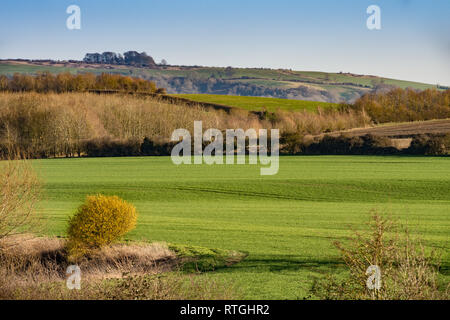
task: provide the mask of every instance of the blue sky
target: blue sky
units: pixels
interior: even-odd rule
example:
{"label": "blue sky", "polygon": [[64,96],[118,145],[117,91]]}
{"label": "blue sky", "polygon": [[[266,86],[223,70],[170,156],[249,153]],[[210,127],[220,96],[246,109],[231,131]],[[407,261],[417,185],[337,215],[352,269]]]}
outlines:
{"label": "blue sky", "polygon": [[[99,52],[108,51],[123,52],[129,50],[145,51],[159,61],[163,58],[172,64],[219,66],[284,68],[333,72],[348,72],[377,75],[401,79],[450,85],[450,0],[314,0],[309,1],[293,0],[225,0],[88,0],[0,0],[0,58],[32,58],[81,59],[86,52]],[[374,3],[381,8],[381,30],[369,31],[366,26],[366,8]],[[81,30],[67,30],[66,25],[66,7],[76,3],[81,9]]]}

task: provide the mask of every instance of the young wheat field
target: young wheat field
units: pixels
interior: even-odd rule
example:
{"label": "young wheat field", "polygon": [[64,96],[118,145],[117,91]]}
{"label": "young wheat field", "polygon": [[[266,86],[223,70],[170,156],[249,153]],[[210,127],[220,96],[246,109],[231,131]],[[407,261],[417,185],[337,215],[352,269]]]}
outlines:
{"label": "young wheat field", "polygon": [[138,211],[137,228],[128,235],[128,239],[154,241],[235,250],[248,253],[248,257],[238,264],[206,273],[205,277],[232,281],[241,289],[244,297],[251,299],[294,299],[307,297],[315,278],[330,272],[338,274],[344,270],[337,251],[331,243],[335,240],[345,241],[352,228],[363,230],[371,209],[388,214],[408,226],[414,236],[420,237],[428,248],[438,248],[442,253],[441,281],[448,283],[450,260],[449,242],[450,220],[450,162],[449,158],[417,157],[335,156],[306,157],[281,157],[279,174],[272,176],[259,176],[260,165],[193,165],[175,166],[169,157],[121,158],[90,158],[34,160],[33,164],[45,184],[45,196],[39,208],[47,219],[47,234],[65,236],[68,218],[89,194],[116,195],[134,204]]}
{"label": "young wheat field", "polygon": [[318,108],[326,109],[331,108],[337,108],[338,104],[323,102],[297,100],[273,98],[254,97],[242,96],[216,95],[204,94],[175,94],[174,96],[188,99],[197,102],[212,103],[244,109],[252,111],[261,111],[266,110],[270,112],[274,112],[278,110],[295,111],[304,111],[317,112]]}

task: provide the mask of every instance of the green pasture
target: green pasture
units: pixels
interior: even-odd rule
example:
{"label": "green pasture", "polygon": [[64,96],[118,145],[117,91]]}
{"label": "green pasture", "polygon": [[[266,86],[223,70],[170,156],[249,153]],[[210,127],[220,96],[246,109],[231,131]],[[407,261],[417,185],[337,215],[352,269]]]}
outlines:
{"label": "green pasture", "polygon": [[319,106],[321,109],[336,108],[338,104],[323,102],[297,100],[273,98],[238,96],[221,95],[201,94],[176,94],[175,96],[188,99],[193,101],[207,103],[212,103],[244,109],[251,111],[259,111],[266,110],[270,112],[274,112],[278,110],[295,111],[300,111],[305,110],[315,112]]}
{"label": "green pasture", "polygon": [[169,157],[103,158],[61,159],[36,160],[32,162],[44,182],[44,198],[40,206],[47,223],[46,234],[64,236],[68,218],[82,202],[86,195],[95,194],[117,195],[134,204],[139,212],[137,228],[128,235],[128,239],[154,241],[239,251],[248,253],[248,257],[238,264],[207,273],[203,276],[234,282],[247,299],[294,299],[307,297],[314,279],[329,273],[342,273],[344,269],[332,241],[345,240],[350,234],[350,228],[363,230],[371,209],[379,210],[408,225],[413,235],[421,237],[428,248],[435,247],[443,252],[442,280],[448,282],[450,259],[449,243],[450,221],[450,160],[446,158],[420,157],[334,156],[301,157],[281,157],[279,174],[272,176],[260,176],[260,165],[174,165]]}

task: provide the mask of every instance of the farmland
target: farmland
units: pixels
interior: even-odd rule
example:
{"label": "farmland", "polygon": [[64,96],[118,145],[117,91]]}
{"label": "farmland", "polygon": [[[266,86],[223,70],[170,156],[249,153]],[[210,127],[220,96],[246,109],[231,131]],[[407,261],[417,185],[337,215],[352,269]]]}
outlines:
{"label": "farmland", "polygon": [[197,102],[210,103],[239,108],[251,111],[261,111],[265,110],[270,112],[274,112],[278,110],[297,111],[305,110],[315,112],[318,107],[325,109],[337,107],[337,104],[322,102],[308,101],[284,99],[240,96],[217,95],[201,94],[179,94],[174,96],[188,99]]}
{"label": "farmland", "polygon": [[326,134],[336,136],[344,133],[350,135],[360,136],[368,134],[392,137],[406,137],[421,134],[441,134],[450,133],[450,119],[438,119],[440,120],[419,121],[400,123],[388,123],[369,128],[357,128],[336,132],[328,133]]}
{"label": "farmland", "polygon": [[351,131],[357,134],[376,134],[388,136],[401,135],[423,134],[432,133],[446,133],[450,132],[450,119],[445,119],[443,120],[439,120],[421,121],[408,123],[388,124],[365,130],[357,130]]}
{"label": "farmland", "polygon": [[448,282],[450,261],[448,238],[450,226],[450,162],[447,158],[421,157],[331,156],[305,157],[281,157],[279,175],[264,177],[259,176],[259,166],[249,165],[219,166],[196,165],[174,166],[169,157],[97,158],[33,160],[33,165],[45,184],[44,199],[39,207],[47,221],[46,234],[64,236],[68,217],[88,194],[100,193],[119,196],[136,205],[139,213],[137,228],[127,237],[134,240],[161,241],[177,244],[196,245],[211,248],[238,250],[249,254],[245,260],[231,267],[217,270],[203,275],[210,278],[231,280],[242,289],[245,298],[293,299],[306,297],[315,277],[320,277],[329,272],[340,273],[343,269],[336,250],[332,244],[333,240],[344,240],[350,233],[349,228],[363,229],[370,210],[375,209],[389,214],[409,226],[414,236],[420,236],[428,247],[440,249],[443,254],[442,280]]}

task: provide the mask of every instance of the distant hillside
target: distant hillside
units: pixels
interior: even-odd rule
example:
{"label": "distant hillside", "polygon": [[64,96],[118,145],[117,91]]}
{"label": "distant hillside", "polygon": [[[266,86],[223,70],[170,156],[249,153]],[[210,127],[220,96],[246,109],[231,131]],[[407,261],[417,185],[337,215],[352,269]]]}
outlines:
{"label": "distant hillside", "polygon": [[57,62],[48,60],[2,60],[0,64],[0,75],[12,75],[16,73],[34,74],[45,71],[56,73],[66,72],[75,73],[92,72],[97,74],[106,73],[129,75],[154,81],[158,87],[166,88],[168,93],[177,94],[210,94],[266,97],[326,102],[352,102],[364,93],[387,90],[393,87],[421,89],[435,88],[435,85],[363,75],[358,75],[347,73],[333,73],[296,71],[281,69],[232,68],[191,66],[168,66],[154,65],[150,67],[138,67],[126,65],[100,64],[72,61]]}

